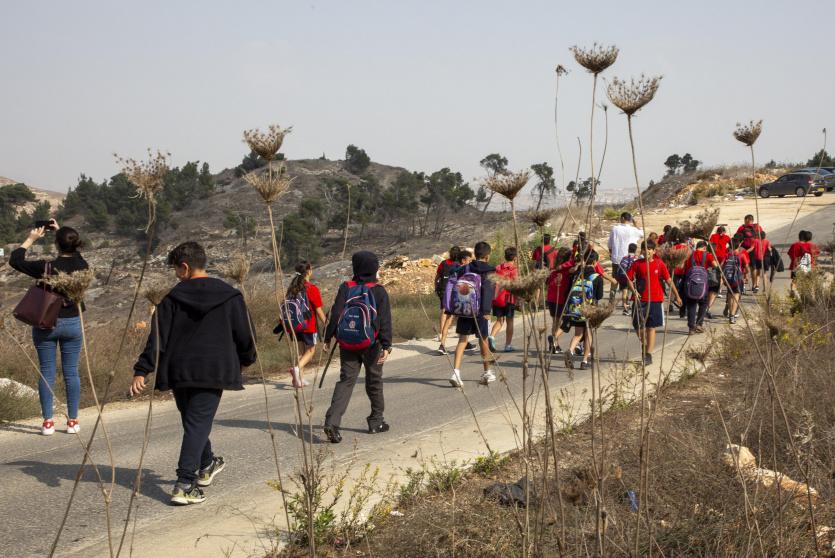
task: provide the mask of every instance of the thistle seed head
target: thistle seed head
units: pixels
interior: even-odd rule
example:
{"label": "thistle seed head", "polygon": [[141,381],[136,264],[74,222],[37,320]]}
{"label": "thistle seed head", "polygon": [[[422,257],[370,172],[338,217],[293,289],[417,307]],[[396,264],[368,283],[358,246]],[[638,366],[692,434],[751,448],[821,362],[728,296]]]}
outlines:
{"label": "thistle seed head", "polygon": [[238,254],[232,258],[224,271],[224,275],[229,279],[233,280],[240,285],[244,283],[250,270],[251,264],[249,258],[242,254]]}
{"label": "thistle seed head", "polygon": [[581,311],[582,315],[586,318],[587,325],[593,329],[597,328],[607,319],[612,315],[614,308],[614,304],[610,303],[605,306],[595,305],[589,304],[584,306]]}
{"label": "thistle seed head", "polygon": [[660,84],[661,76],[653,77],[648,77],[641,75],[638,79],[632,78],[627,82],[616,77],[612,80],[607,89],[607,93],[611,102],[629,116],[633,115],[652,100]]}
{"label": "thistle seed head", "polygon": [[484,184],[486,188],[512,201],[516,196],[525,186],[529,180],[530,176],[529,171],[522,171],[518,173],[513,173],[501,174],[489,177],[485,180]]}
{"label": "thistle seed head", "polygon": [[282,145],[285,135],[292,131],[292,127],[282,129],[277,123],[269,126],[266,132],[256,129],[245,130],[243,133],[243,141],[248,144],[251,150],[267,161],[272,161],[275,157]]}
{"label": "thistle seed head", "polygon": [[[273,173],[269,172],[269,168],[265,170],[255,170],[244,175],[244,180],[254,188],[260,195],[266,204],[270,204],[274,202],[288,191],[293,179],[287,176],[286,164],[281,163],[273,167]],[[273,164],[269,162],[268,167]]]}
{"label": "thistle seed head", "polygon": [[62,294],[73,303],[80,304],[83,299],[85,294],[95,278],[94,270],[88,269],[71,273],[60,272],[56,275],[46,278],[45,281],[52,289]]}
{"label": "thistle seed head", "polygon": [[556,67],[555,71],[558,77],[566,74],[568,73],[568,71],[563,65],[559,64]]}
{"label": "thistle seed head", "polygon": [[540,228],[544,227],[554,215],[555,211],[552,209],[544,209],[542,210],[530,212],[527,216],[530,221],[535,225]]}
{"label": "thistle seed head", "polygon": [[679,223],[679,227],[681,231],[686,237],[708,240],[718,222],[720,208],[710,209],[706,208],[696,216],[694,221],[686,220]]}
{"label": "thistle seed head", "polygon": [[122,169],[122,173],[135,185],[140,196],[153,201],[155,197],[164,187],[164,180],[169,170],[169,163],[170,153],[159,151],[155,153],[148,149],[148,159],[144,161],[128,158],[122,158],[118,154],[114,154],[115,159]]}
{"label": "thistle seed head", "polygon": [[755,122],[752,119],[749,123],[744,125],[740,123],[736,123],[736,128],[733,134],[738,141],[750,147],[756,142],[762,131],[762,120]]}
{"label": "thistle seed head", "polygon": [[499,287],[508,291],[511,295],[528,300],[534,297],[539,290],[543,288],[546,279],[549,273],[547,270],[537,270],[529,274],[512,279],[500,277],[495,277],[495,280]]}
{"label": "thistle seed head", "polygon": [[613,45],[606,47],[595,42],[592,47],[587,49],[574,46],[570,48],[577,62],[591,73],[596,75],[604,71],[615,62],[619,53],[619,49]]}

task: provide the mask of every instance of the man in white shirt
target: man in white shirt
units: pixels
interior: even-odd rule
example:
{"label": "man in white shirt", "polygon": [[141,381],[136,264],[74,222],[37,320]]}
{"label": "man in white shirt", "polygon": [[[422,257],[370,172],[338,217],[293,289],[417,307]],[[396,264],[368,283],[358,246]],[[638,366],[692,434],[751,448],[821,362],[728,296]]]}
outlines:
{"label": "man in white shirt", "polygon": [[620,217],[620,223],[613,227],[608,240],[608,246],[613,268],[613,273],[616,277],[618,273],[618,267],[623,257],[627,255],[628,251],[628,246],[632,243],[639,245],[643,237],[643,231],[633,225],[633,216],[628,212],[623,212]]}

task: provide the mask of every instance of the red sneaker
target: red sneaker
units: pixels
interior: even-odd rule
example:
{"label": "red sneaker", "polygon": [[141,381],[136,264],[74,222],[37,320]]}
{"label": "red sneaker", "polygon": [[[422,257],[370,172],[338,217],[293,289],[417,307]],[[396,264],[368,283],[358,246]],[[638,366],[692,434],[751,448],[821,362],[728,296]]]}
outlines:
{"label": "red sneaker", "polygon": [[49,436],[55,433],[54,421],[51,419],[47,419],[43,421],[42,428],[42,435]]}
{"label": "red sneaker", "polygon": [[67,428],[66,432],[69,434],[76,434],[80,432],[80,427],[79,423],[77,419],[68,419],[67,424]]}

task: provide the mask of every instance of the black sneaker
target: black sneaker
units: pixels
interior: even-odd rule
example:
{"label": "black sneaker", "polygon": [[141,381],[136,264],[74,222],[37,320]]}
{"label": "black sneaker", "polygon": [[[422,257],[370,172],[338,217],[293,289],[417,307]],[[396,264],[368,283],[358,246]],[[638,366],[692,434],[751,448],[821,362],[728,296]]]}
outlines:
{"label": "black sneaker", "polygon": [[710,311],[706,311],[705,317],[708,319],[713,319],[713,316],[711,312]]}
{"label": "black sneaker", "polygon": [[652,355],[648,353],[644,356],[643,361],[644,365],[651,365],[653,361],[652,359]]}
{"label": "black sneaker", "polygon": [[585,370],[589,369],[589,362],[585,361],[582,361],[580,365],[580,370]]}
{"label": "black sneaker", "polygon": [[182,506],[194,504],[198,504],[204,502],[206,498],[203,492],[196,484],[192,485],[177,483],[173,489],[170,501],[172,505]]}
{"label": "black sneaker", "polygon": [[563,353],[563,351],[559,345],[554,345],[551,349],[551,354],[554,355],[558,355]]}
{"label": "black sneaker", "polygon": [[730,316],[729,319],[729,323],[732,324],[736,324],[737,319],[736,316]]}
{"label": "black sneaker", "polygon": [[337,444],[342,441],[342,437],[340,433],[339,428],[331,425],[326,425],[322,428],[330,443]]}
{"label": "black sneaker", "polygon": [[390,425],[384,422],[383,422],[372,427],[369,423],[369,433],[372,434],[384,433],[390,431]]}
{"label": "black sneaker", "polygon": [[474,343],[470,342],[468,342],[466,346],[466,350],[471,351],[475,349],[476,347],[476,345]]}
{"label": "black sneaker", "polygon": [[208,467],[200,470],[198,474],[197,485],[201,487],[205,487],[210,485],[217,474],[219,474],[225,467],[225,462],[223,458],[216,455],[213,459],[212,464]]}
{"label": "black sneaker", "polygon": [[448,354],[443,344],[441,344],[438,349],[438,353],[441,355],[446,355]]}

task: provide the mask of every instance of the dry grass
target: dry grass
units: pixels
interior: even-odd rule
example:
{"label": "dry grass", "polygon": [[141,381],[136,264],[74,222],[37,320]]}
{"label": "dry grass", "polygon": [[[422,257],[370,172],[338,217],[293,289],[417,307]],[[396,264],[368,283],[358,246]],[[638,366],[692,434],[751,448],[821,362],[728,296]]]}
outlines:
{"label": "dry grass", "polygon": [[72,273],[57,272],[58,274],[45,280],[53,289],[61,293],[68,299],[76,304],[81,303],[87,290],[95,279],[95,274],[93,270],[89,269]]}
{"label": "dry grass", "polygon": [[549,273],[547,270],[537,270],[525,275],[521,275],[514,279],[509,279],[497,276],[495,279],[496,284],[501,288],[506,290],[515,296],[525,300],[529,300],[535,296],[543,287],[546,279]]}
{"label": "dry grass", "polygon": [[594,329],[599,328],[612,314],[614,310],[614,303],[604,305],[588,305],[584,306],[581,313],[586,319],[588,326]]}
{"label": "dry grass", "polygon": [[543,210],[533,211],[526,215],[527,219],[536,226],[540,228],[545,227],[556,214],[556,210],[552,209],[541,209]]}
{"label": "dry grass", "polygon": [[224,276],[234,281],[239,285],[243,285],[247,278],[251,267],[251,262],[249,258],[243,254],[238,254],[232,258],[223,271]]}
{"label": "dry grass", "polygon": [[12,384],[0,385],[0,423],[13,421],[39,415],[40,408],[37,396],[34,396],[21,390],[16,386]]}
{"label": "dry grass", "polygon": [[673,269],[680,267],[690,256],[692,252],[690,248],[686,246],[681,248],[674,248],[673,245],[667,244],[663,244],[655,253],[660,257],[671,273]]}

